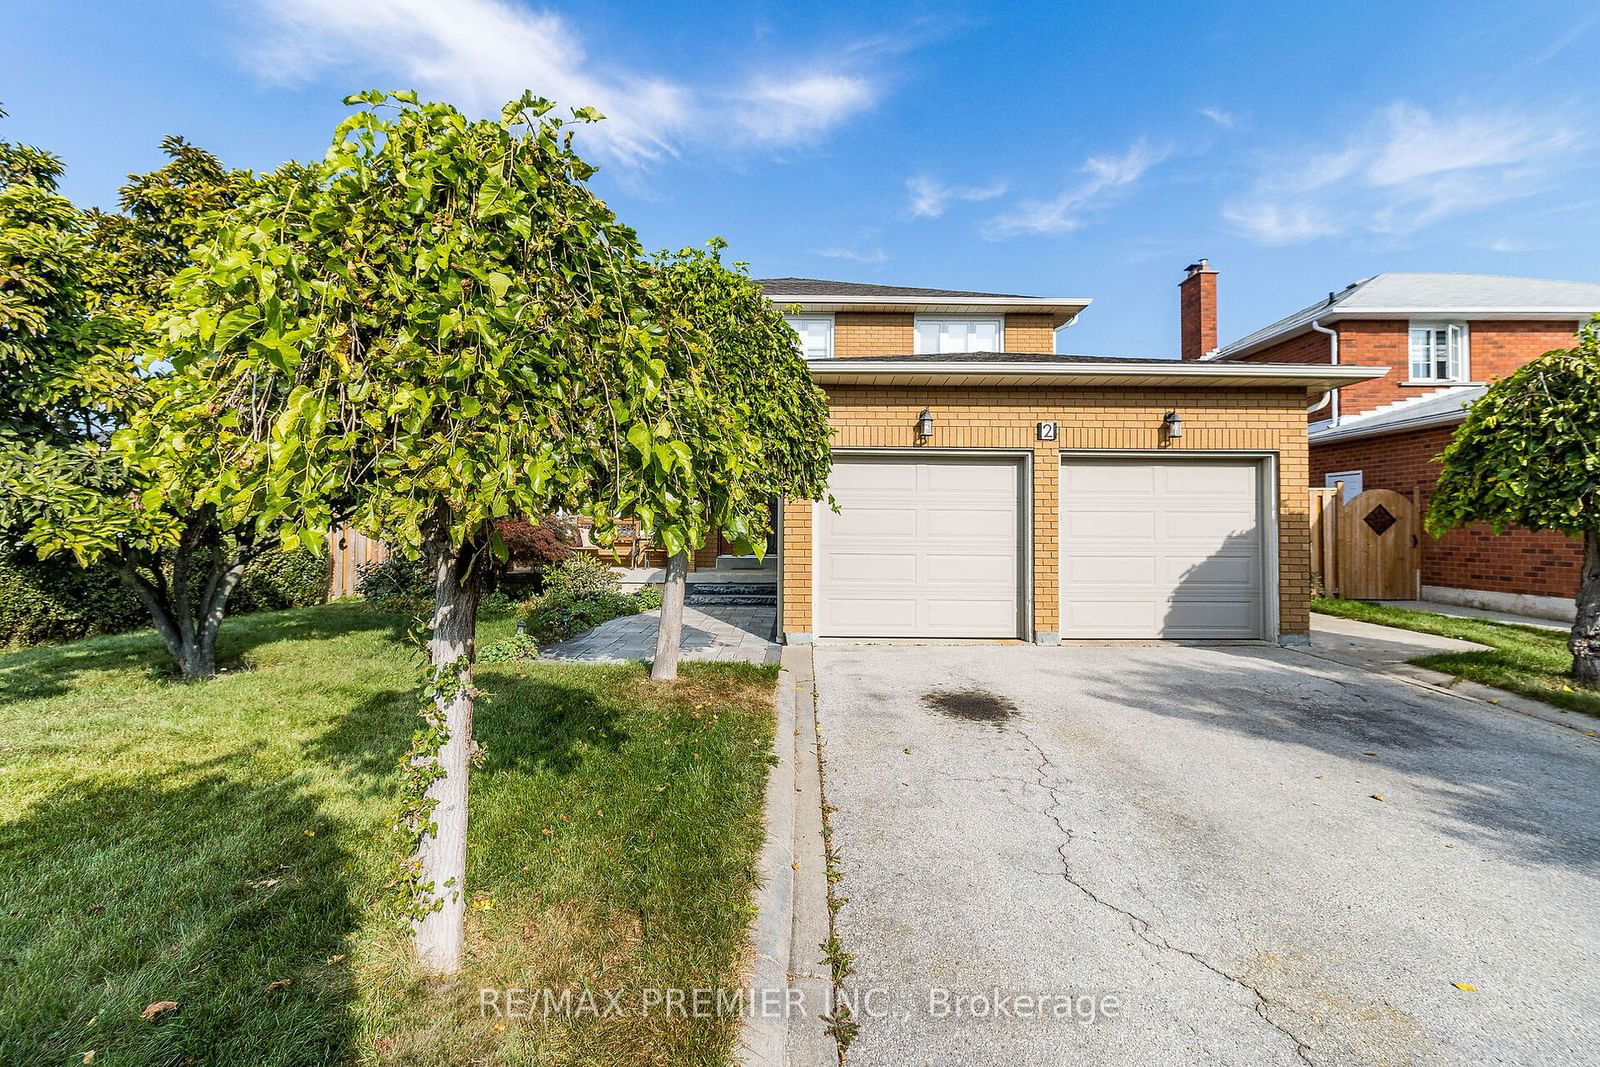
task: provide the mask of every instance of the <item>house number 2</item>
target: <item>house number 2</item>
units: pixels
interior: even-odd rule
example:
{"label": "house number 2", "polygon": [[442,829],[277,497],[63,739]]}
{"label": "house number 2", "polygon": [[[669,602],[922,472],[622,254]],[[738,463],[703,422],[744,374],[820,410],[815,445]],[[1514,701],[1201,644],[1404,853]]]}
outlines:
{"label": "house number 2", "polygon": [[1037,423],[1037,439],[1040,441],[1057,441],[1057,423],[1054,421],[1042,421]]}

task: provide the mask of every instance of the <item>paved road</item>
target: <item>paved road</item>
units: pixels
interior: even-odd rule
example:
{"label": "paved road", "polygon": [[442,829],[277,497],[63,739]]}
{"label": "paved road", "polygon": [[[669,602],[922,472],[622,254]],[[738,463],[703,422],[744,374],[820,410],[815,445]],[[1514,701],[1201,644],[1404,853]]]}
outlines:
{"label": "paved road", "polygon": [[[815,651],[827,797],[843,865],[839,935],[858,960],[849,986],[862,1028],[847,1061],[854,1067],[882,1064],[1595,1064],[1600,1047],[1600,743],[1571,730],[1366,675],[1359,669],[1269,647],[822,646]],[[954,1014],[955,996],[994,992],[1053,997],[999,1019],[976,999]]]}

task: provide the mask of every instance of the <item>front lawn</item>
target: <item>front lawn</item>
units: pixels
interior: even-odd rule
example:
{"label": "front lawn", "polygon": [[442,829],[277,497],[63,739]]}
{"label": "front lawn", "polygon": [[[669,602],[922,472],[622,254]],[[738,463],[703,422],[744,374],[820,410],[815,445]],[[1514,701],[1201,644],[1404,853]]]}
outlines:
{"label": "front lawn", "polygon": [[[228,620],[219,652],[229,674],[198,686],[171,681],[155,638],[148,631],[0,656],[0,1064],[77,1064],[93,1049],[93,1064],[633,1064],[726,1062],[732,1055],[738,1020],[667,1015],[484,1017],[480,988],[628,990],[624,1003],[639,1006],[644,988],[736,986],[742,976],[771,730],[775,668],[687,663],[678,684],[653,687],[641,666],[480,666],[475,732],[487,753],[471,784],[469,969],[456,983],[427,982],[411,969],[405,933],[386,917],[383,884],[394,875],[399,843],[386,831],[397,807],[397,763],[415,727],[414,660],[399,618],[348,604]],[[502,617],[480,627],[480,641],[506,636],[512,623]],[[139,1012],[158,1000],[179,1005],[149,1022]]]}
{"label": "front lawn", "polygon": [[1312,603],[1315,612],[1471,641],[1490,646],[1490,651],[1434,654],[1411,660],[1414,664],[1540,700],[1559,707],[1600,716],[1600,692],[1574,686],[1569,674],[1573,660],[1567,649],[1567,632],[1403,609],[1371,602],[1320,598]]}

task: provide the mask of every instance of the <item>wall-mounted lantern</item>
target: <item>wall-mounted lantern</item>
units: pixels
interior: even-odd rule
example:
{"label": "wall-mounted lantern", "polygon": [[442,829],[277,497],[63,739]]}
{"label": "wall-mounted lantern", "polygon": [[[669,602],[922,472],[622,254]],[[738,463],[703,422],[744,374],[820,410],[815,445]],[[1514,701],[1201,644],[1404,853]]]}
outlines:
{"label": "wall-mounted lantern", "polygon": [[1168,410],[1165,415],[1162,422],[1162,429],[1166,438],[1170,440],[1181,438],[1184,434],[1184,426],[1181,418],[1175,410]]}
{"label": "wall-mounted lantern", "polygon": [[917,434],[920,439],[926,440],[932,437],[934,431],[933,426],[933,419],[929,409],[923,408],[917,420]]}

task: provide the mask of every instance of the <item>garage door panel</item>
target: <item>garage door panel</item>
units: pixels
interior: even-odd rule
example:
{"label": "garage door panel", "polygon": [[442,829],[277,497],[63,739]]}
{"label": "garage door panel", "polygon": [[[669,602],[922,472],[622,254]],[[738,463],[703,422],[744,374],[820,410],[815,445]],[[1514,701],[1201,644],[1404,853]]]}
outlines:
{"label": "garage door panel", "polygon": [[898,492],[912,495],[918,491],[918,474],[913,466],[900,464],[860,463],[835,463],[830,474],[829,487],[837,494],[840,490],[849,493],[861,491]]}
{"label": "garage door panel", "polygon": [[1015,459],[991,460],[836,457],[829,487],[841,510],[836,516],[825,508],[819,509],[815,596],[816,629],[820,636],[901,637],[1017,637],[1020,629],[1020,465]]}
{"label": "garage door panel", "polygon": [[1016,464],[946,463],[921,464],[921,478],[923,486],[928,492],[994,496],[1014,503],[1017,495],[1018,469]]}
{"label": "garage door panel", "polygon": [[1158,470],[1152,467],[1121,468],[1104,465],[1070,465],[1063,469],[1062,489],[1069,493],[1130,493],[1148,496],[1155,492]]}
{"label": "garage door panel", "polygon": [[1067,511],[1062,524],[1065,538],[1078,542],[1097,540],[1124,542],[1132,540],[1154,540],[1157,528],[1157,516],[1149,510],[1084,510]]}
{"label": "garage door panel", "polygon": [[1093,554],[1081,553],[1073,556],[1075,565],[1069,579],[1074,589],[1103,585],[1128,585],[1153,586],[1158,580],[1160,561],[1148,554]]}
{"label": "garage door panel", "polygon": [[1069,637],[1138,638],[1228,638],[1264,636],[1264,555],[1259,495],[1260,464],[1256,461],[1111,460],[1067,459],[1062,467],[1061,561],[1062,633]]}
{"label": "garage door panel", "polygon": [[1225,555],[1169,555],[1164,560],[1166,577],[1177,589],[1176,595],[1180,596],[1191,586],[1218,585],[1253,591],[1259,586],[1260,558],[1253,554]]}
{"label": "garage door panel", "polygon": [[1212,541],[1222,544],[1234,538],[1255,539],[1254,523],[1242,521],[1241,511],[1254,506],[1253,501],[1242,502],[1230,511],[1191,510],[1175,507],[1180,501],[1168,498],[1169,509],[1163,514],[1164,532],[1168,540]]}
{"label": "garage door panel", "polygon": [[1014,525],[1018,521],[1014,503],[1004,507],[928,507],[923,512],[924,519],[922,532],[925,537],[937,539],[953,539],[979,543],[985,542],[1008,523]]}
{"label": "garage door panel", "polygon": [[918,510],[913,506],[878,507],[855,505],[837,514],[828,511],[824,524],[827,534],[837,538],[915,538],[918,533]]}
{"label": "garage door panel", "polygon": [[825,579],[837,582],[914,582],[917,576],[918,560],[914,553],[850,552],[836,549],[823,558]]}
{"label": "garage door panel", "polygon": [[1175,600],[1166,605],[1164,624],[1168,636],[1194,638],[1217,637],[1224,638],[1259,632],[1260,622],[1259,599],[1238,599],[1234,600]]}
{"label": "garage door panel", "polygon": [[[928,552],[922,556],[924,567],[922,577],[928,583],[970,586],[976,585],[991,588],[1009,587],[1017,570],[1016,556],[999,554],[955,553]],[[1006,598],[1015,606],[1015,597],[1013,593]]]}

